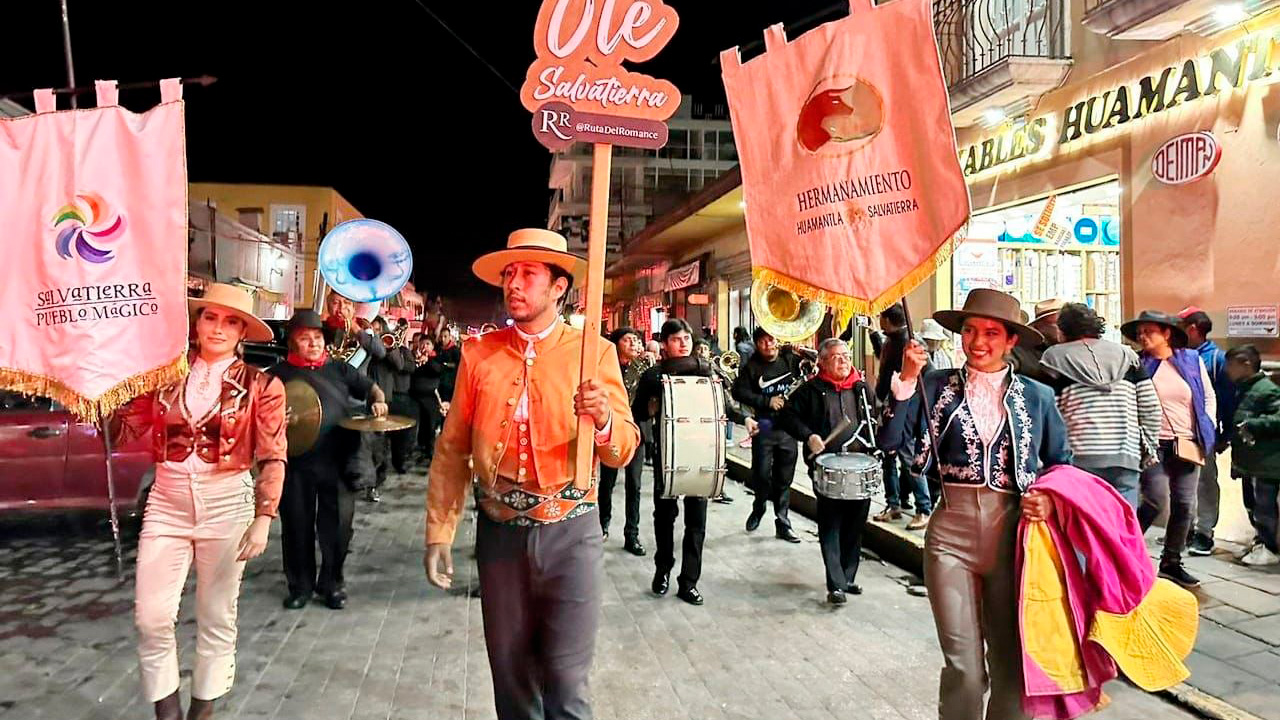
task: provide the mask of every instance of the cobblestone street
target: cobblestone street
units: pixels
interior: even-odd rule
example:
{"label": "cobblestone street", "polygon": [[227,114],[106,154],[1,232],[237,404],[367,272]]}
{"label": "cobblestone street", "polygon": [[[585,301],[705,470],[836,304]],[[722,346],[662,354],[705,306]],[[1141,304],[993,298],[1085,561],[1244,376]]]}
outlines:
{"label": "cobblestone street", "polygon": [[[867,593],[839,610],[825,604],[814,524],[802,517],[794,521],[805,542],[795,546],[775,540],[770,532],[743,533],[748,496],[735,484],[736,504],[711,506],[703,582],[707,605],[699,608],[649,594],[652,560],[624,554],[618,537],[607,545],[604,614],[592,684],[596,716],[605,720],[840,718],[932,719],[940,658],[926,599],[906,594],[910,575],[868,557],[859,578]],[[458,588],[449,594],[428,587],[421,569],[423,477],[393,476],[381,505],[360,504],[348,576],[351,603],[345,611],[331,611],[316,602],[300,612],[284,610],[278,541],[249,566],[240,605],[240,649],[237,685],[219,707],[223,719],[432,719],[493,717],[493,704],[477,599],[472,598],[471,523],[465,524],[457,546]],[[75,525],[43,519],[5,521],[6,552],[0,574],[0,717],[17,719],[104,720],[151,717],[151,709],[140,702],[132,608],[132,573],[116,584],[108,529],[100,519]],[[1111,720],[1194,717],[1161,699],[1112,683],[1113,706],[1097,717]],[[180,623],[185,698],[194,642],[190,584]],[[641,537],[651,544],[648,494]],[[130,568],[137,530],[126,534]]]}

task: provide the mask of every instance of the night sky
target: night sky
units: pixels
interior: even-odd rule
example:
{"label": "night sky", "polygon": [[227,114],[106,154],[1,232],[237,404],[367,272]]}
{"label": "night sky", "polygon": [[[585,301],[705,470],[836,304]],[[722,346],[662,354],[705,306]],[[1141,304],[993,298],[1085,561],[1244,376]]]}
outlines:
{"label": "night sky", "polygon": [[[529,117],[516,92],[533,57],[532,36],[539,0],[467,1],[368,0],[338,3],[233,0],[150,3],[68,0],[77,85],[92,85],[93,79],[115,79],[123,83],[171,77],[216,76],[216,85],[185,88],[189,177],[193,181],[333,185],[365,215],[386,221],[405,234],[414,249],[416,287],[448,296],[463,317],[493,309],[495,292],[472,278],[468,266],[476,255],[501,246],[513,228],[545,226],[550,194],[546,188],[550,156],[532,137]],[[846,13],[847,4],[823,0],[692,0],[671,2],[682,20],[674,39],[655,60],[637,67],[656,77],[671,79],[684,94],[712,102],[724,101],[716,57],[721,50],[739,44],[748,58],[762,50],[761,31],[770,23],[785,22],[794,33]],[[26,16],[7,14],[0,93],[67,86],[58,0],[21,0]],[[159,101],[158,90],[121,91],[122,105],[141,112]],[[422,5],[430,9],[498,71],[506,83],[467,51]],[[14,98],[30,109],[31,96]]]}

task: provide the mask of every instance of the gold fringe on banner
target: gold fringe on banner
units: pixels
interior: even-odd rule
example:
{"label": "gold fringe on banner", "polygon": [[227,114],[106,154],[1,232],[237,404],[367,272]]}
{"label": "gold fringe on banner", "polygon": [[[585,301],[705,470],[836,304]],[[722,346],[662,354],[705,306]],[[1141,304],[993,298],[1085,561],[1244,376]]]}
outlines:
{"label": "gold fringe on banner", "polygon": [[959,232],[944,243],[932,254],[904,277],[877,297],[872,299],[857,298],[838,294],[809,284],[772,269],[763,267],[754,267],[752,271],[754,280],[792,292],[803,299],[828,305],[834,315],[837,327],[844,328],[855,315],[875,316],[913,291],[937,272],[938,268],[950,258],[957,243],[962,240]]}
{"label": "gold fringe on banner", "polygon": [[189,371],[187,355],[185,351],[176,359],[160,367],[134,375],[117,384],[97,399],[90,399],[69,388],[57,379],[35,373],[7,368],[0,368],[0,387],[23,394],[48,397],[63,406],[82,422],[97,424],[133,399],[183,379]]}

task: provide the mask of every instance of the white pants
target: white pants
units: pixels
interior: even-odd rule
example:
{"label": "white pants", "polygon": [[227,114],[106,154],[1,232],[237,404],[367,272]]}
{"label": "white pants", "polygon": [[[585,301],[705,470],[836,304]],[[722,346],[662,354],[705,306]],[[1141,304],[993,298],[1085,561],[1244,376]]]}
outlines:
{"label": "white pants", "polygon": [[193,559],[196,571],[197,644],[191,696],[208,701],[229,692],[234,679],[237,630],[237,603],[244,563],[237,560],[239,545],[255,513],[253,478],[248,471],[229,475],[178,474],[160,465],[144,513],[137,560],[135,621],[140,634],[139,649],[142,684],[147,701],[154,702],[172,694],[179,688],[179,665],[175,630],[182,593]]}

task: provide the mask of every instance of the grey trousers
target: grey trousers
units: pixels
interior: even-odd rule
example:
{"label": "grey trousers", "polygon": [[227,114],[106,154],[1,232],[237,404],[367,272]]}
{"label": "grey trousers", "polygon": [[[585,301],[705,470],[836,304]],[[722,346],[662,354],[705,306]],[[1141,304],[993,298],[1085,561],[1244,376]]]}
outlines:
{"label": "grey trousers", "polygon": [[985,715],[987,720],[1024,720],[1021,703],[1023,683],[1016,597],[1015,547],[1020,510],[1020,496],[977,486],[945,484],[940,508],[932,514],[925,540],[924,575],[945,666],[940,673],[939,720],[977,720],[983,717],[983,696],[991,689]]}
{"label": "grey trousers", "polygon": [[1214,531],[1219,519],[1220,491],[1218,479],[1217,454],[1211,453],[1206,460],[1206,464],[1200,468],[1199,481],[1197,491],[1197,508],[1194,532],[1203,535],[1211,540],[1214,538]]}
{"label": "grey trousers", "polygon": [[1179,564],[1196,516],[1197,486],[1201,467],[1176,456],[1173,441],[1160,440],[1160,463],[1144,471],[1140,479],[1142,502],[1136,514],[1144,533],[1167,507],[1169,511],[1161,560],[1162,565]]}
{"label": "grey trousers", "polygon": [[496,524],[481,513],[477,532],[476,549],[485,637],[495,694],[496,716],[499,720],[590,720],[592,713],[588,700],[588,677],[593,657],[601,607],[602,533],[595,511],[558,523],[525,527]]}

